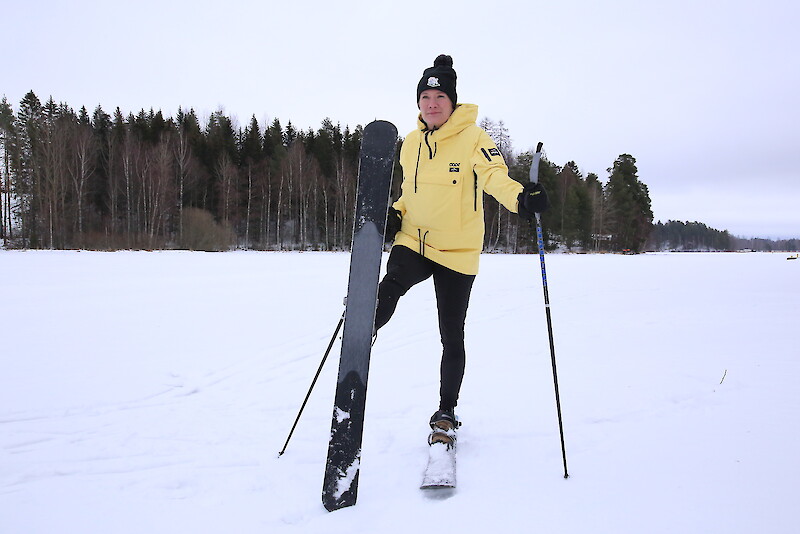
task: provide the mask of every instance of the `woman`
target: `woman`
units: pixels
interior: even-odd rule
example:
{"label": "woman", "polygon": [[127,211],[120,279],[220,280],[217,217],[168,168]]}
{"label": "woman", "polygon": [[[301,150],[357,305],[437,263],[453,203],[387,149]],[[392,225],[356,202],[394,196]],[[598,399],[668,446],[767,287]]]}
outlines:
{"label": "woman", "polygon": [[400,160],[403,171],[402,194],[389,210],[386,239],[395,241],[387,265],[387,273],[379,285],[376,328],[386,325],[396,308],[398,299],[416,284],[432,276],[437,300],[439,327],[443,349],[441,364],[440,406],[430,419],[431,428],[449,431],[459,426],[455,412],[465,368],[464,325],[473,281],[477,273],[484,235],[483,191],[490,194],[509,210],[527,219],[548,207],[546,192],[537,184],[523,185],[508,177],[508,169],[497,147],[485,131],[476,125],[478,107],[472,104],[457,104],[456,75],[451,56],[441,55],[424,72],[417,86],[418,128],[406,137],[401,149]]}

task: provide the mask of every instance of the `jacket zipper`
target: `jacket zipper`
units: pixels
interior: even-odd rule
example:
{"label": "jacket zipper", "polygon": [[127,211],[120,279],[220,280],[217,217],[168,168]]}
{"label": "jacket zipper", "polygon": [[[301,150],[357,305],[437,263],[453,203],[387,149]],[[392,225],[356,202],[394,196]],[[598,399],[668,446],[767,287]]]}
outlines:
{"label": "jacket zipper", "polygon": [[478,183],[478,178],[477,174],[474,170],[473,172],[474,178],[474,211],[478,212],[477,211]]}
{"label": "jacket zipper", "polygon": [[418,150],[418,154],[415,171],[414,182],[414,191],[416,194],[417,190],[417,179],[418,175],[420,158],[421,154],[421,148],[422,144],[420,142]]}
{"label": "jacket zipper", "polygon": [[434,144],[433,149],[431,146],[428,139],[430,134],[434,132],[428,130],[425,134],[425,142],[428,148],[429,152],[429,159],[433,159],[435,157],[436,153],[437,145],[435,141]]}
{"label": "jacket zipper", "polygon": [[[437,143],[435,141],[432,148],[429,142],[428,136],[434,132],[430,130],[425,130],[424,140],[429,152],[429,159],[433,159],[437,153],[438,147]],[[417,179],[419,170],[419,166],[421,155],[422,142],[418,148],[418,154],[416,166],[415,170],[414,183],[414,192],[417,193]]]}

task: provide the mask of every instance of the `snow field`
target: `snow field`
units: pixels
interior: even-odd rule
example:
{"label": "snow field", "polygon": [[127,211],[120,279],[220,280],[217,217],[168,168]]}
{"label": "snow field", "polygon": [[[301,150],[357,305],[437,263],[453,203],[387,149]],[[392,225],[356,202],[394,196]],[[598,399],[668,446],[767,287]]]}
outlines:
{"label": "snow field", "polygon": [[349,259],[345,253],[257,253],[0,251],[3,344],[0,357],[0,533],[347,532],[407,533],[442,522],[465,534],[505,529],[573,533],[708,533],[794,532],[793,505],[799,490],[797,377],[800,366],[796,347],[800,267],[780,254],[547,255],[547,266],[570,479],[563,477],[538,256],[485,255],[474,287],[467,325],[467,369],[459,411],[458,491],[448,499],[437,499],[418,489],[426,458],[427,419],[437,406],[439,345],[432,283],[426,282],[409,292],[373,347],[358,506],[333,513],[324,512],[320,497],[338,359],[336,344],[284,457],[277,457],[342,311]]}

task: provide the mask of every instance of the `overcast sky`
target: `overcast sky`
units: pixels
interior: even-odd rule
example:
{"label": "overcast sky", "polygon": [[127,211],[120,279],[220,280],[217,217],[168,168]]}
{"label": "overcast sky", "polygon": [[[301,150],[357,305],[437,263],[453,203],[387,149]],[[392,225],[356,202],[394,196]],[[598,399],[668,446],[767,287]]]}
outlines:
{"label": "overcast sky", "polygon": [[194,108],[201,118],[220,108],[246,126],[253,114],[262,124],[275,118],[302,129],[317,128],[324,118],[353,127],[379,117],[394,122],[403,135],[416,126],[415,87],[423,71],[440,52],[453,55],[460,101],[478,104],[480,116],[505,123],[518,153],[543,140],[547,157],[560,166],[573,159],[585,175],[592,171],[605,181],[616,157],[626,152],[636,158],[640,179],[649,186],[656,220],[699,221],[740,236],[800,237],[800,31],[800,3],[796,0],[725,1],[709,0],[650,0],[466,1],[437,2],[288,0],[282,1],[140,0],[136,2],[3,0],[0,10],[4,51],[0,64],[0,90],[17,112],[21,98],[32,89],[43,102],[51,97],[76,109],[85,106],[91,113],[98,104],[109,114],[118,106],[125,113],[153,108],[174,117],[179,107]]}

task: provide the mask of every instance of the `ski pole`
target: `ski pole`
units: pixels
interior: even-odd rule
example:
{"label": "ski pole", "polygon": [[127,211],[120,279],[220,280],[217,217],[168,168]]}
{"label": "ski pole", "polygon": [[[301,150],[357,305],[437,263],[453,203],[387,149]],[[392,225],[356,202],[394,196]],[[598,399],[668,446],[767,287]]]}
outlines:
{"label": "ski pole", "polygon": [[[552,324],[549,296],[546,273],[544,247],[540,213],[535,213],[538,252],[540,259],[544,299],[552,367],[554,383],[555,396],[562,453],[564,473],[564,479],[569,477],[567,466],[567,461],[559,390]],[[535,183],[538,182],[538,169],[541,156],[542,142],[538,142],[530,170],[530,181]]]}
{"label": "ski pole", "polygon": [[282,449],[278,454],[279,457],[284,454],[295,429],[305,408],[314,387],[320,375],[324,365],[343,323],[345,315],[344,311],[331,338],[320,364],[298,413],[289,433]]}

